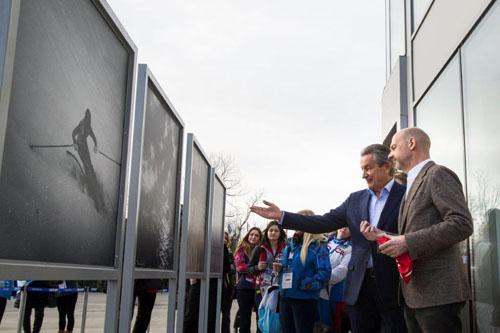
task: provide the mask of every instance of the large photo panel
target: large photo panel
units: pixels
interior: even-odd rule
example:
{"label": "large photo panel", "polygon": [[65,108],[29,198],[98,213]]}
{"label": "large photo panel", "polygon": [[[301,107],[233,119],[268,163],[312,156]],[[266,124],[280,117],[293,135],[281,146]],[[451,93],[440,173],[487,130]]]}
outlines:
{"label": "large photo panel", "polygon": [[225,205],[226,190],[221,180],[216,176],[214,176],[214,191],[212,205],[211,235],[211,249],[210,272],[215,275],[221,276],[223,268],[224,244],[224,227]]}
{"label": "large photo panel", "polygon": [[20,5],[11,90],[0,175],[0,259],[106,266],[114,266],[119,210],[120,192],[127,139],[124,135],[128,126],[132,74],[134,69],[135,48],[121,32],[120,27],[99,1],[83,0],[74,1],[58,0],[24,0]]}
{"label": "large photo panel", "polygon": [[206,232],[208,217],[209,176],[210,172],[210,166],[207,160],[204,156],[201,150],[195,142],[192,155],[191,181],[190,200],[189,204],[188,231],[187,258],[187,273],[203,273],[206,250],[205,246],[206,238]]}
{"label": "large photo panel", "polygon": [[136,267],[169,270],[174,270],[174,257],[179,208],[180,169],[182,153],[183,124],[162,92],[150,74],[148,74],[146,94],[143,141],[141,167],[141,182],[138,221],[138,230],[136,258]]}

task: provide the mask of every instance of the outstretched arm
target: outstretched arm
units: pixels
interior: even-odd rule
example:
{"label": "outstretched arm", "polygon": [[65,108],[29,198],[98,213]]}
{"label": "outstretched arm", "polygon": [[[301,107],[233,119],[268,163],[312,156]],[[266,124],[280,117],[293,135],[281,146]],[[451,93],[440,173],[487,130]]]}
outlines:
{"label": "outstretched arm", "polygon": [[346,216],[349,197],[343,204],[327,213],[323,215],[306,216],[288,212],[281,211],[277,205],[265,200],[263,202],[267,207],[252,206],[249,210],[267,219],[279,220],[282,225],[282,227],[286,229],[299,230],[311,233],[324,233],[333,231],[347,226]]}
{"label": "outstretched arm", "polygon": [[315,234],[329,232],[348,226],[347,221],[348,199],[343,204],[338,207],[323,215],[306,216],[294,213],[287,212],[283,212],[282,227],[286,229],[299,230]]}

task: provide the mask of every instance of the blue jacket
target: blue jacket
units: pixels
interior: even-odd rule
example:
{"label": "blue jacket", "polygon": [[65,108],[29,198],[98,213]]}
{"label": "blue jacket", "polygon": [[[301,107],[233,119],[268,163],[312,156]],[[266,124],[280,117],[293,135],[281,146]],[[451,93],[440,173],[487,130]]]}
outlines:
{"label": "blue jacket", "polygon": [[[0,280],[0,288],[14,288],[15,286],[15,282],[12,280]],[[8,299],[10,299],[13,294],[13,291],[4,290],[0,290],[0,297]]]}
{"label": "blue jacket", "polygon": [[[280,292],[283,297],[297,299],[318,299],[320,291],[330,279],[331,269],[329,257],[329,253],[326,242],[321,242],[317,241],[311,243],[308,249],[305,265],[302,264],[300,256],[302,244],[295,245],[292,243],[285,248],[282,261],[282,272],[280,275]],[[292,288],[286,289],[282,288],[283,273],[292,272],[293,276],[292,281]]]}

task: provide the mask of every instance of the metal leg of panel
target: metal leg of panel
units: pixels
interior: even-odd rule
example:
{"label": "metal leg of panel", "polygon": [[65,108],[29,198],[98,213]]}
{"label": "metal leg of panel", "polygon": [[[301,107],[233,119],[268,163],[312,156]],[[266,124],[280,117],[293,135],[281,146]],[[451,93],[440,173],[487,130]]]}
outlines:
{"label": "metal leg of panel", "polygon": [[201,279],[200,290],[200,296],[199,313],[198,328],[198,332],[207,332],[207,319],[208,305],[208,301],[209,281],[206,280],[208,279]]}
{"label": "metal leg of panel", "polygon": [[175,315],[176,307],[177,285],[177,279],[173,278],[170,278],[168,284],[168,297],[167,320],[167,333],[174,333],[175,331]]}
{"label": "metal leg of panel", "polygon": [[216,312],[215,331],[216,332],[220,332],[221,330],[221,307],[222,287],[222,278],[218,278],[217,289],[217,295]]}
{"label": "metal leg of panel", "polygon": [[86,287],[84,293],[84,297],[82,314],[81,325],[81,333],[84,333],[85,331],[86,320],[88,304],[89,287]]}
{"label": "metal leg of panel", "polygon": [[184,315],[185,309],[186,286],[186,274],[184,273],[183,275],[179,274],[178,286],[177,305],[176,323],[175,324],[176,329],[175,332],[183,332]]}
{"label": "metal leg of panel", "polygon": [[118,311],[120,303],[119,286],[119,282],[115,280],[107,281],[107,289],[106,310],[105,317],[104,332],[118,332]]}
{"label": "metal leg of panel", "polygon": [[27,292],[24,288],[21,290],[20,297],[20,305],[19,309],[18,322],[17,331],[18,333],[22,333],[23,329],[23,323],[25,314],[27,297]]}

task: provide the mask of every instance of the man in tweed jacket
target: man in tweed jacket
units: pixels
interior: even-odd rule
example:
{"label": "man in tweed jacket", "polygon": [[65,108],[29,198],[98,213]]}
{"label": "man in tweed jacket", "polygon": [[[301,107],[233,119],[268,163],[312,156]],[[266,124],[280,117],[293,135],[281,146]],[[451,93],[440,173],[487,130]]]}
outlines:
{"label": "man in tweed jacket", "polygon": [[417,128],[407,128],[396,133],[392,140],[390,158],[396,162],[396,166],[408,174],[408,181],[406,193],[400,208],[398,223],[399,236],[394,236],[379,248],[381,252],[392,257],[408,252],[414,263],[413,273],[408,284],[401,283],[402,294],[404,298],[404,309],[405,319],[409,332],[461,332],[460,312],[469,296],[469,286],[465,265],[462,260],[460,243],[473,233],[473,222],[462,191],[462,186],[457,175],[445,167],[436,164],[430,160],[430,139],[425,132]]}

